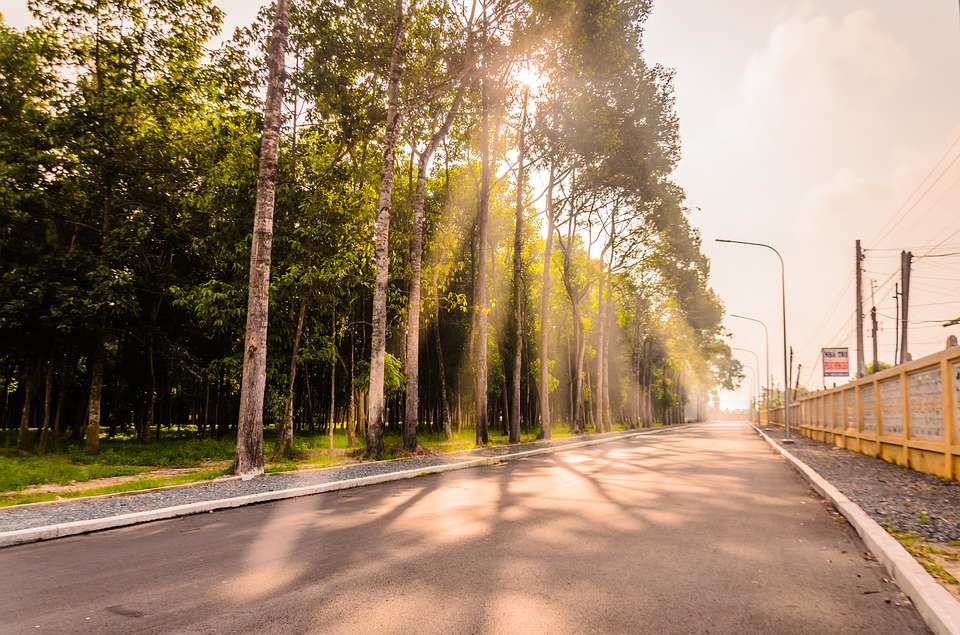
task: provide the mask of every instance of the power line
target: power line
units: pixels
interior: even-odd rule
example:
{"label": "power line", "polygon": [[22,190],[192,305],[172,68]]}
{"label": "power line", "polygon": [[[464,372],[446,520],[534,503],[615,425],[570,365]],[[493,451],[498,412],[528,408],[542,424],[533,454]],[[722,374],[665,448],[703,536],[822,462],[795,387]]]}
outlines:
{"label": "power line", "polygon": [[[954,232],[949,235],[931,249],[931,252],[939,247],[947,241],[951,239],[960,234],[960,226]],[[918,256],[922,258],[928,256],[930,252],[929,253]]]}
{"label": "power line", "polygon": [[879,234],[873,238],[870,242],[876,244],[885,238],[897,225],[904,220],[909,212],[943,176],[950,167],[960,159],[960,154],[957,155],[916,200],[913,204],[908,207],[908,205],[927,180],[934,174],[940,165],[960,143],[960,135],[953,142],[947,150],[937,161],[928,173],[920,182],[881,230]]}
{"label": "power line", "polygon": [[798,347],[801,350],[806,349],[819,335],[833,317],[842,300],[843,300],[850,286],[854,281],[854,274],[850,273],[844,285],[835,299],[827,315],[822,321],[813,334],[802,346]]}
{"label": "power line", "polygon": [[914,274],[913,278],[916,280],[923,280],[943,282],[960,282],[960,278],[954,277],[946,278],[935,276],[923,275],[925,276],[918,276]]}
{"label": "power line", "polygon": [[926,292],[931,293],[957,293],[957,287],[949,288],[935,285],[928,282],[921,282],[919,289]]}
{"label": "power line", "polygon": [[[899,258],[900,252],[904,250],[909,251],[917,251],[930,248],[934,245],[927,244],[925,245],[920,245],[891,248],[864,248],[863,252],[890,252],[890,255],[875,255],[871,257],[888,258]],[[946,248],[960,248],[960,243],[956,243],[943,246]]]}
{"label": "power line", "polygon": [[928,254],[921,256],[917,256],[916,259],[936,258],[957,256],[960,255],[960,251],[955,252],[936,254]]}
{"label": "power line", "polygon": [[956,272],[957,270],[956,265],[949,262],[943,261],[934,260],[925,262],[925,267],[941,270],[945,270],[951,272]]}
{"label": "power line", "polygon": [[[960,182],[960,174],[943,192],[938,199],[931,204],[924,212],[918,215],[908,229],[904,230],[901,234],[907,235],[921,223],[946,197]],[[937,180],[928,187],[917,201],[907,210],[908,212],[916,207],[922,199],[939,180],[938,176]],[[947,169],[960,159],[959,153]],[[946,172],[940,174],[941,178]]]}

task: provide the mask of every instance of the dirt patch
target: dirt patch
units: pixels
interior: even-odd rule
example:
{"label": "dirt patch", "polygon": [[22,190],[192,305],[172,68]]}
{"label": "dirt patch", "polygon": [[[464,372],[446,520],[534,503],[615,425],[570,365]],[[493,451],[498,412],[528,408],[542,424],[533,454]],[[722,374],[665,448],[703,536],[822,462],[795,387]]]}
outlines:
{"label": "dirt patch", "polygon": [[356,453],[357,449],[353,448],[346,449],[344,448],[336,448],[332,451],[325,449],[319,449],[307,451],[305,454],[308,459],[318,459],[324,457],[338,459],[345,459],[352,458],[352,455]]}
{"label": "dirt patch", "polygon": [[934,571],[934,575],[941,583],[956,599],[960,600],[960,546],[953,544],[933,544],[929,556],[933,563],[942,570],[942,573]]}

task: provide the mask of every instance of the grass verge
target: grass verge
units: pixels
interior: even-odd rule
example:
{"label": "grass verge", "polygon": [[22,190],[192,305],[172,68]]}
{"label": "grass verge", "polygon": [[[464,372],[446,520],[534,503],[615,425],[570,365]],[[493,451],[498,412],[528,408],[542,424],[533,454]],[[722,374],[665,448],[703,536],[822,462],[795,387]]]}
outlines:
{"label": "grass verge", "polygon": [[939,581],[956,597],[960,598],[960,579],[950,572],[946,570],[945,565],[955,570],[960,560],[960,543],[956,542],[944,543],[938,543],[926,540],[914,532],[901,530],[894,526],[886,526],[887,531],[898,540],[911,555],[933,576]]}
{"label": "grass verge", "polygon": [[[235,453],[235,439],[197,439],[195,431],[185,429],[178,432],[170,431],[164,439],[144,444],[133,438],[101,438],[101,452],[95,455],[87,455],[79,442],[64,440],[52,445],[45,456],[21,456],[13,446],[14,436],[0,432],[3,442],[0,452],[0,507],[68,498],[76,498],[141,490],[208,480],[226,474],[230,469],[202,469],[206,463],[233,461]],[[267,429],[264,446],[268,458],[265,472],[273,473],[330,467],[357,462],[362,457],[363,439],[358,439],[358,447],[349,448],[345,431],[337,430],[333,438],[333,452],[329,451],[329,438],[324,434],[297,436],[294,457],[273,461],[269,459],[273,448],[272,429]],[[471,450],[477,447],[474,428],[462,428],[448,441],[442,432],[422,432],[418,434],[418,443],[425,453],[445,453]],[[148,476],[100,486],[83,487],[85,482],[114,477],[129,477],[153,471],[159,468],[199,468],[194,472],[176,475]],[[385,436],[386,450],[381,459],[406,458],[399,429],[388,426]],[[500,429],[490,429],[488,446],[508,445],[509,437]],[[68,485],[71,489],[52,492],[21,492],[26,488],[50,484]],[[551,426],[551,440],[573,437],[566,424]],[[521,433],[521,443],[530,443],[542,439],[537,433]],[[614,425],[614,432],[626,430],[626,426]]]}
{"label": "grass verge", "polygon": [[17,494],[6,496],[0,496],[0,507],[50,501],[60,499],[69,499],[112,494],[186,484],[213,479],[228,474],[230,470],[205,470],[186,474],[161,477],[150,477],[132,480],[107,486],[70,490],[56,493],[52,492],[45,492],[33,494]]}

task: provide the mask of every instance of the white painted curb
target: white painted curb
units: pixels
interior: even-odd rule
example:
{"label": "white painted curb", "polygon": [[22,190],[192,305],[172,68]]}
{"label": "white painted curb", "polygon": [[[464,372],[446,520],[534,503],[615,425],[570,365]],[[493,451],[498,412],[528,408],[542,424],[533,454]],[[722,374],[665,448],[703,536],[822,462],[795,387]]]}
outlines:
{"label": "white painted curb", "polygon": [[929,574],[898,541],[864,511],[811,468],[783,448],[760,429],[754,426],[755,430],[775,449],[795,466],[808,482],[844,516],[856,530],[872,554],[883,564],[899,586],[910,598],[929,627],[938,635],[960,635],[960,603]]}
{"label": "white painted curb", "polygon": [[422,468],[307,486],[260,493],[224,499],[200,502],[153,510],[6,532],[0,532],[0,548],[160,520],[267,502],[359,487],[487,465],[493,465],[516,459],[604,443],[629,437],[683,429],[687,426],[666,426],[661,428],[624,432],[581,442],[524,451],[500,456],[472,459],[456,463]]}

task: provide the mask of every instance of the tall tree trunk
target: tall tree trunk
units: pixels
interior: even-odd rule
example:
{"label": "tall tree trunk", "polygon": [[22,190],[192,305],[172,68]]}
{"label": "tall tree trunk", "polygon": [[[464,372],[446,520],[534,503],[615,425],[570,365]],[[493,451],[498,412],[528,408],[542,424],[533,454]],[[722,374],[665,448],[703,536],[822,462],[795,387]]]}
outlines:
{"label": "tall tree trunk", "polygon": [[55,375],[55,363],[53,357],[48,360],[44,391],[44,400],[42,421],[40,437],[38,447],[38,453],[40,456],[44,455],[50,431],[52,399],[52,392]]}
{"label": "tall tree trunk", "polygon": [[530,91],[525,87],[523,95],[523,108],[518,138],[518,163],[513,268],[514,319],[515,323],[514,340],[514,352],[512,386],[512,400],[510,412],[510,426],[509,443],[520,443],[521,411],[521,386],[523,330],[522,299],[522,257],[523,239],[525,130],[527,123],[527,102]]}
{"label": "tall tree trunk", "polygon": [[161,435],[161,429],[163,421],[166,420],[169,426],[172,422],[172,394],[169,385],[163,387],[163,393],[161,398],[159,407],[160,415],[156,420],[155,433],[155,440],[159,442]]}
{"label": "tall tree trunk", "polygon": [[637,306],[634,316],[634,322],[633,345],[631,385],[633,396],[632,426],[637,427],[641,426],[641,379],[640,374],[641,370],[640,331],[640,311],[639,296],[638,294]]}
{"label": "tall tree trunk", "polygon": [[315,424],[316,418],[314,404],[312,397],[312,391],[310,381],[310,373],[306,363],[305,362],[304,382],[306,391],[307,407],[307,432],[312,437],[315,432]]}
{"label": "tall tree trunk", "polygon": [[603,395],[605,388],[603,371],[605,359],[605,339],[606,335],[605,314],[605,287],[604,272],[601,271],[598,287],[598,306],[597,321],[598,325],[596,365],[596,395],[593,390],[590,394],[594,397],[595,403],[594,422],[595,432],[602,432],[604,425],[604,410]]}
{"label": "tall tree trunk", "polygon": [[415,452],[417,448],[417,430],[419,407],[419,358],[421,278],[423,239],[423,226],[426,186],[430,162],[441,142],[447,135],[458,112],[467,87],[467,81],[465,78],[459,86],[452,104],[439,130],[434,134],[425,150],[419,157],[413,207],[413,222],[411,242],[411,284],[409,297],[406,351],[406,376],[405,407],[403,433],[403,448],[409,452]]}
{"label": "tall tree trunk", "polygon": [[[154,355],[155,343],[155,328],[160,306],[159,299],[155,299],[151,304],[150,313],[150,322],[147,346],[147,355],[149,383],[149,392],[147,400],[147,414],[144,425],[139,429],[138,441],[146,444],[149,440],[149,434],[155,423],[156,400],[157,392]],[[159,427],[157,427],[157,436],[159,439]]]}
{"label": "tall tree trunk", "polygon": [[[584,411],[584,424],[579,431],[586,433],[589,426],[593,424],[595,419],[594,413],[591,409],[587,408],[585,402]],[[586,384],[586,390],[591,396],[591,400],[590,404],[592,405],[595,398],[595,393],[593,385],[593,374],[584,371],[584,380]],[[595,428],[595,432],[599,431],[599,428]]]}
{"label": "tall tree trunk", "polygon": [[583,370],[585,351],[585,335],[580,303],[589,290],[589,285],[578,291],[573,290],[571,277],[573,253],[575,240],[574,229],[576,221],[572,215],[568,222],[566,244],[560,243],[564,253],[563,274],[564,286],[570,301],[574,328],[575,366],[571,380],[573,391],[573,413],[570,431],[574,433],[581,433],[585,431],[585,414],[583,394]]}
{"label": "tall tree trunk", "polygon": [[147,443],[149,440],[149,434],[155,423],[156,399],[157,394],[153,344],[152,346],[152,342],[148,345],[147,356],[147,360],[149,380],[149,393],[146,406],[147,410],[146,416],[144,422],[139,431],[138,437],[139,443]]}
{"label": "tall tree trunk", "polygon": [[435,337],[436,351],[438,362],[438,371],[440,379],[441,402],[443,411],[443,428],[446,441],[452,440],[452,420],[451,411],[448,400],[445,367],[440,332],[440,307],[439,300],[438,281],[435,275],[434,284],[434,294],[435,316],[434,329]]}
{"label": "tall tree trunk", "polygon": [[328,424],[328,448],[332,456],[334,448],[334,436],[336,405],[336,395],[335,391],[336,387],[336,365],[337,361],[336,340],[336,312],[334,309],[331,325],[331,334],[332,346],[334,350],[331,360],[330,373],[330,398]]}
{"label": "tall tree trunk", "polygon": [[204,383],[204,391],[203,412],[200,425],[199,434],[200,438],[204,439],[209,436],[210,424],[210,395],[211,391],[210,384],[210,378],[207,376]]}
{"label": "tall tree trunk", "polygon": [[459,387],[459,383],[458,381],[457,400],[457,431],[458,435],[462,430],[463,419],[461,397]]}
{"label": "tall tree trunk", "polygon": [[57,400],[52,423],[52,439],[55,444],[59,440],[63,412],[70,383],[69,376],[72,372],[72,365],[68,356],[64,355],[62,366],[61,365],[62,373],[58,386]]}
{"label": "tall tree trunk", "polygon": [[[612,432],[612,412],[610,400],[610,393],[611,385],[609,372],[610,358],[610,347],[611,335],[613,331],[613,307],[612,288],[608,292],[611,296],[606,305],[607,309],[604,319],[606,323],[606,336],[604,342],[604,353],[603,376],[604,389],[602,397],[604,404],[603,412],[604,416],[603,427],[606,432]],[[621,410],[621,421],[622,419],[622,408]]]}
{"label": "tall tree trunk", "polygon": [[551,425],[549,395],[549,348],[551,267],[554,225],[553,194],[555,183],[555,167],[551,160],[546,194],[545,209],[547,221],[542,278],[540,328],[540,415],[543,438],[547,440],[551,438]]}
{"label": "tall tree trunk", "polygon": [[[488,357],[487,353],[488,343],[488,304],[486,287],[487,283],[487,254],[488,228],[487,207],[489,203],[489,182],[481,188],[477,255],[476,264],[477,272],[474,291],[475,305],[474,309],[475,315],[474,367],[475,375],[474,400],[476,441],[477,445],[485,445],[488,441]],[[484,174],[489,170],[488,166],[483,168]]]}
{"label": "tall tree trunk", "polygon": [[386,338],[386,302],[389,267],[389,229],[397,131],[399,116],[398,92],[401,72],[401,46],[404,34],[404,21],[403,0],[395,0],[394,30],[389,70],[386,126],[384,138],[383,162],[376,223],[376,244],[375,248],[376,274],[373,299],[372,320],[370,385],[368,400],[366,448],[368,456],[378,458],[384,449],[384,373]]}
{"label": "tall tree trunk", "polygon": [[21,454],[28,454],[30,449],[29,434],[28,435],[31,412],[31,406],[39,375],[40,361],[39,358],[31,364],[24,374],[24,400],[18,434],[18,449]]}
{"label": "tall tree trunk", "polygon": [[[609,344],[613,330],[612,315],[614,302],[613,295],[613,271],[616,248],[616,211],[611,217],[610,229],[609,256],[605,272],[601,270],[601,279],[600,308],[598,315],[602,332],[600,351],[601,358],[600,367],[600,374],[601,384],[598,397],[601,404],[599,425],[607,432],[612,430],[610,399],[609,360]],[[606,300],[603,289],[603,283],[606,279]],[[601,255],[601,268],[603,266]]]}
{"label": "tall tree trunk", "polygon": [[95,339],[91,371],[91,379],[88,397],[88,401],[84,431],[85,442],[84,447],[86,453],[96,454],[99,450],[99,438],[100,434],[105,356],[106,309],[101,310],[99,329]]}
{"label": "tall tree trunk", "polygon": [[101,409],[103,377],[104,371],[104,358],[105,354],[103,336],[97,338],[94,349],[89,397],[87,423],[85,433],[85,452],[90,453],[97,453],[99,449],[99,444]]}
{"label": "tall tree trunk", "polygon": [[476,324],[475,381],[476,437],[476,445],[486,445],[488,441],[488,357],[487,353],[488,321],[487,271],[488,263],[489,217],[489,203],[493,168],[491,158],[489,86],[488,65],[488,20],[486,3],[482,3],[483,50],[481,60],[481,101],[480,124],[481,179],[478,206],[477,223],[477,234],[476,279],[474,293]]}
{"label": "tall tree trunk", "polygon": [[280,428],[275,439],[273,457],[275,461],[282,456],[292,457],[293,449],[293,411],[294,391],[298,362],[299,346],[302,334],[306,308],[306,299],[302,297],[299,309],[297,323],[292,348],[287,390],[285,396]]}
{"label": "tall tree trunk", "polygon": [[3,390],[3,399],[2,406],[0,406],[0,429],[6,429],[8,425],[9,407],[9,400],[10,386],[12,382],[12,378],[6,378]]}
{"label": "tall tree trunk", "polygon": [[249,292],[237,440],[235,472],[246,480],[263,473],[264,468],[263,437],[263,408],[266,377],[266,350],[268,323],[269,289],[278,146],[283,92],[286,75],[285,60],[289,27],[289,13],[288,0],[277,0],[276,10],[267,61],[268,76],[256,198],[253,239],[250,262]]}
{"label": "tall tree trunk", "polygon": [[348,446],[352,449],[356,444],[356,411],[357,407],[356,400],[356,389],[354,385],[354,367],[355,363],[354,352],[354,333],[352,327],[350,330],[350,365],[348,373],[348,395],[349,393],[347,420],[347,426]]}
{"label": "tall tree trunk", "polygon": [[574,329],[575,361],[573,387],[574,385],[574,408],[571,432],[581,433],[585,431],[585,411],[583,391],[585,345],[584,328],[579,303],[574,294],[571,298],[571,307],[573,315]]}

